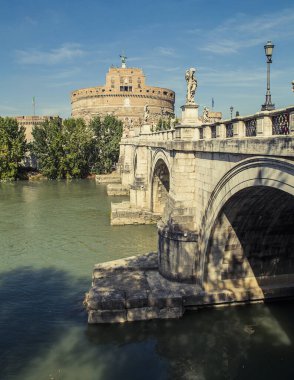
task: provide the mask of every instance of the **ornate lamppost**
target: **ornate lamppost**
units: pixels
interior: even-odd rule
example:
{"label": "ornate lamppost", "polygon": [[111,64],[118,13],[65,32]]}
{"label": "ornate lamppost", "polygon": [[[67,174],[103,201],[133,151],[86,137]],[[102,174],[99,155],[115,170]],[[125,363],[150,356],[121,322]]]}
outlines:
{"label": "ornate lamppost", "polygon": [[266,95],[265,104],[263,104],[261,110],[264,111],[274,110],[275,109],[275,105],[271,102],[270,83],[270,65],[272,62],[272,57],[274,45],[273,44],[271,41],[268,41],[264,47],[266,56],[267,58],[267,90]]}

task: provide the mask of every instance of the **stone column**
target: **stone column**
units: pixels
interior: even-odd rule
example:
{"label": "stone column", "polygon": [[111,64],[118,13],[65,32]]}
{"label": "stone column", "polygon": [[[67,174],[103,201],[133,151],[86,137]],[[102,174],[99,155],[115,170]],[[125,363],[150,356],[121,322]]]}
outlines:
{"label": "stone column", "polygon": [[238,121],[235,120],[233,124],[233,129],[234,137],[245,137],[246,133],[245,127],[245,123],[244,122],[240,120]]}
{"label": "stone column", "polygon": [[[289,126],[290,134],[292,134],[293,136],[294,132],[294,112],[291,112],[289,116]],[[293,82],[294,84],[294,81]]]}
{"label": "stone column", "polygon": [[261,113],[260,113],[257,119],[257,127],[256,125],[257,131],[257,136],[271,136],[272,134],[272,121],[268,111],[266,111]]}
{"label": "stone column", "polygon": [[136,207],[141,208],[148,209],[146,193],[146,190],[148,186],[148,155],[147,157],[148,151],[146,145],[137,146],[137,147],[134,153],[134,159],[133,163],[134,169],[134,178],[132,183],[130,187],[130,205]]}
{"label": "stone column", "polygon": [[173,168],[171,181],[171,187],[169,192],[168,199],[162,221],[158,226],[158,231],[159,237],[158,241],[159,269],[160,273],[165,277],[172,280],[183,282],[197,282],[197,275],[196,270],[198,261],[197,254],[197,233],[195,233],[195,180],[196,174],[195,157],[193,153],[183,153],[177,152],[173,160]]}
{"label": "stone column", "polygon": [[216,137],[219,138],[226,138],[226,128],[225,124],[220,124],[216,126]]}

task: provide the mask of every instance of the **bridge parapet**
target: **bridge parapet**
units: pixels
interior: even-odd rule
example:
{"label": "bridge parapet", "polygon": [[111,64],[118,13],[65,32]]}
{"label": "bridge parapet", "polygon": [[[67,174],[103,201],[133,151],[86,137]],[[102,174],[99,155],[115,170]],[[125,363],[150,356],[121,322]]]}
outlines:
{"label": "bridge parapet", "polygon": [[199,126],[195,126],[178,124],[172,129],[153,132],[151,131],[143,134],[139,134],[138,139],[142,139],[149,141],[161,141],[184,140],[199,140],[220,139],[239,138],[262,137],[285,135],[294,135],[294,106],[290,106],[288,107],[271,111],[263,111],[255,114],[244,116],[239,116],[231,119],[223,120],[211,123],[203,123]]}
{"label": "bridge parapet", "polygon": [[294,106],[272,111],[265,111],[243,117],[239,116],[229,120],[223,120],[215,123],[203,124],[198,127],[198,133],[194,135],[196,140],[223,138],[221,139],[234,138],[263,137],[294,134]]}

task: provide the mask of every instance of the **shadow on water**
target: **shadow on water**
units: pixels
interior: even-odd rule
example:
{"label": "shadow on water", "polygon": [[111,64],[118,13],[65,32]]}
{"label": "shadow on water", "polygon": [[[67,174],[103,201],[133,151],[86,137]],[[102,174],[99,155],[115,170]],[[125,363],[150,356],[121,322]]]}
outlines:
{"label": "shadow on water", "polygon": [[65,272],[51,268],[37,270],[30,267],[19,267],[13,270],[0,274],[0,350],[0,378],[15,378],[16,374],[21,374],[24,369],[33,358],[43,356],[48,350],[62,335],[65,327],[86,324],[86,316],[82,306],[83,294],[80,289],[87,289],[90,280],[85,279],[75,280]]}
{"label": "shadow on water", "polygon": [[53,380],[62,379],[109,380],[128,379],[132,380],[167,379],[179,380],[186,379],[275,379],[279,377],[285,379],[294,379],[294,371],[292,363],[294,335],[291,321],[294,310],[294,303],[287,303],[201,310],[187,313],[181,320],[167,320],[130,323],[119,325],[87,325],[86,316],[82,307],[83,290],[89,287],[89,279],[72,277],[65,272],[51,268],[38,270],[27,267],[21,267],[0,275],[0,359],[0,380],[12,379],[33,380],[48,379]]}
{"label": "shadow on water", "polygon": [[[201,310],[189,312],[180,320],[153,321],[111,326],[89,325],[87,331],[87,336],[93,345],[114,345],[118,347],[125,347],[147,341],[152,342],[158,356],[165,365],[165,371],[152,378],[161,379],[186,380],[195,379],[207,380],[222,379],[275,379],[279,377],[286,379],[294,379],[294,372],[292,361],[294,353],[293,344],[294,339],[292,327],[289,322],[284,320],[283,314],[286,310],[294,312],[294,303],[282,304],[243,306]],[[113,375],[116,369],[109,367],[104,370],[104,379],[119,379]],[[139,376],[129,377],[122,372],[122,378],[141,379],[150,379],[144,369]],[[121,366],[121,361],[117,361],[117,369]]]}

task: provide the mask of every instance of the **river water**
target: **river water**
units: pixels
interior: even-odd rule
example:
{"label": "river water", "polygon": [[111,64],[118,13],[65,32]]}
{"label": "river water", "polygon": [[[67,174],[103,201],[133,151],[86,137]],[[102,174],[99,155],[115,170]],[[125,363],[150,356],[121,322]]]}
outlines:
{"label": "river water", "polygon": [[27,182],[0,184],[0,379],[43,380],[117,380],[198,379],[202,380],[219,379],[294,379],[294,303],[290,302],[210,309],[188,312],[182,319],[128,323],[120,325],[87,326],[87,317],[82,306],[83,296],[90,286],[93,264],[155,250],[157,233],[155,226],[136,226],[110,227],[109,222],[111,198],[106,197],[106,187],[89,180],[67,182],[63,181]]}

